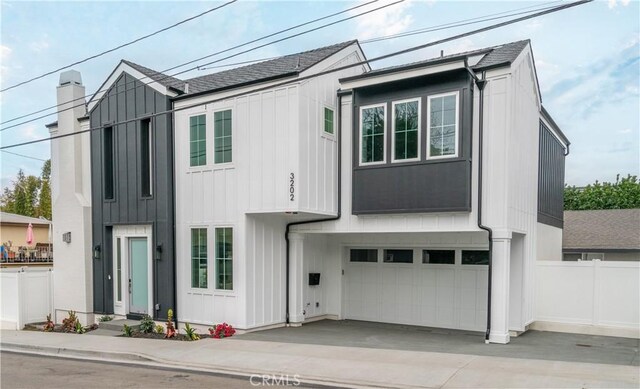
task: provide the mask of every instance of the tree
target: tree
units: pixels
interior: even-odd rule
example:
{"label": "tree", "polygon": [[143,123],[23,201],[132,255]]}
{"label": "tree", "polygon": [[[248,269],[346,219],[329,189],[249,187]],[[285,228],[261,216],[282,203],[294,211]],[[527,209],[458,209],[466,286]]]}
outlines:
{"label": "tree", "polygon": [[40,178],[32,175],[26,176],[22,169],[19,170],[14,181],[12,181],[12,188],[8,187],[4,188],[0,200],[0,208],[2,211],[32,217],[38,217],[43,216],[51,221],[51,189],[50,184],[51,164],[49,159],[44,164]]}
{"label": "tree", "polygon": [[640,208],[640,182],[637,176],[628,175],[627,177],[620,179],[620,175],[617,175],[615,184],[607,182],[601,183],[597,181],[585,187],[566,186],[564,192],[564,210],[587,210],[610,209],[621,209]]}

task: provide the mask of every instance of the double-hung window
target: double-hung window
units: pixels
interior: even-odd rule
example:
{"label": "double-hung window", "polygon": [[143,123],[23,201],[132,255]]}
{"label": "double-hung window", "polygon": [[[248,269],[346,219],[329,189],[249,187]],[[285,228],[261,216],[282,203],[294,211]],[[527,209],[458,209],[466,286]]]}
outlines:
{"label": "double-hung window", "polygon": [[323,123],[324,125],[323,127],[324,133],[333,135],[334,133],[334,112],[332,109],[325,107],[324,110],[324,119]]}
{"label": "double-hung window", "polygon": [[360,157],[360,163],[363,165],[370,164],[385,163],[386,141],[385,123],[386,115],[386,105],[382,104],[380,105],[362,107],[360,111],[360,136],[361,140]]}
{"label": "double-hung window", "polygon": [[428,96],[428,122],[427,158],[439,158],[456,157],[458,152],[459,127],[458,110],[458,92]]}
{"label": "double-hung window", "polygon": [[418,160],[420,143],[419,139],[420,107],[420,99],[414,99],[405,101],[393,102],[393,136],[392,140],[393,146],[393,161],[405,161]]}
{"label": "double-hung window", "polygon": [[225,290],[233,290],[233,233],[232,228],[227,227],[223,228],[215,228],[215,241],[216,277],[216,289]]}
{"label": "double-hung window", "polygon": [[214,163],[218,164],[221,163],[227,163],[232,162],[232,110],[226,110],[222,111],[214,112]]}
{"label": "double-hung window", "polygon": [[193,228],[191,231],[191,288],[207,288],[208,265],[207,246],[207,228]]}
{"label": "double-hung window", "polygon": [[190,117],[190,166],[194,167],[206,165],[206,115],[201,115]]}

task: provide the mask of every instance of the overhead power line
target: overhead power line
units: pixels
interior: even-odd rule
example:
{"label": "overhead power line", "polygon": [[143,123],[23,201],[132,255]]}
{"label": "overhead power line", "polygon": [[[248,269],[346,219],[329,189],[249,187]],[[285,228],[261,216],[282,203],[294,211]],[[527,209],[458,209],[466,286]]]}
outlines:
{"label": "overhead power line", "polygon": [[0,90],[1,93],[29,83],[60,71],[96,58],[115,51],[156,35],[203,16],[207,14],[227,6],[239,0],[231,0],[217,7],[212,8],[201,13],[188,18],[156,31],[110,49],[101,52],[70,64],[45,73],[27,80],[23,81]]}
{"label": "overhead power line", "polygon": [[[241,44],[197,58],[161,71],[159,73],[164,73],[193,63],[217,55],[240,48],[289,31],[333,17],[368,5],[376,2],[380,0],[374,0],[351,7],[344,10],[321,17],[266,35]],[[28,114],[25,114],[0,123],[4,124],[24,118],[53,109],[72,102],[83,100],[83,103],[61,110],[61,112],[79,107],[84,105],[84,100],[98,93],[107,91],[107,89],[103,89],[87,95],[60,103]],[[38,117],[2,128],[0,132],[10,128],[12,128],[59,113],[57,112],[52,112]],[[161,81],[167,78],[186,72],[185,71],[180,73],[165,75],[158,80],[152,80],[144,84],[145,85],[155,82]],[[146,75],[136,81],[142,81],[151,78]],[[125,86],[135,82],[135,81],[125,82]],[[199,69],[196,67],[186,70],[189,71]]]}
{"label": "overhead power line", "polygon": [[32,159],[40,161],[45,162],[47,161],[44,159],[39,158],[27,155],[17,153],[6,150],[0,150],[1,151],[5,153],[11,154],[16,156]]}
{"label": "overhead power line", "polygon": [[[239,93],[226,96],[222,98],[217,98],[159,112],[142,117],[138,117],[117,122],[110,124],[114,127],[131,122],[137,121],[151,117],[159,116],[190,109],[250,94],[270,89],[282,87],[310,79],[364,65],[420,50],[430,47],[484,32],[492,30],[516,23],[592,2],[595,0],[580,0],[574,2],[565,4],[518,18],[487,26],[420,45],[414,46],[370,59],[339,67],[319,72],[311,75],[300,77],[293,81],[287,81],[257,88]],[[103,127],[92,127],[88,129],[70,133],[0,147],[0,150],[2,150],[78,135],[101,129]]]}

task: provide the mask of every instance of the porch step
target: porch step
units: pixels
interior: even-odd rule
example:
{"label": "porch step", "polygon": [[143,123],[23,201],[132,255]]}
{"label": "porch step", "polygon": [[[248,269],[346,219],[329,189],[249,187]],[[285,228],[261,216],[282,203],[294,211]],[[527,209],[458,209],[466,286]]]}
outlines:
{"label": "porch step", "polygon": [[110,337],[116,336],[120,336],[122,335],[122,331],[110,330],[112,329],[97,328],[99,329],[87,332],[87,335],[106,336],[112,336]]}
{"label": "porch step", "polygon": [[120,320],[115,320],[104,322],[99,323],[99,329],[103,329],[108,330],[121,332],[125,324],[135,330],[138,330],[140,325],[140,321],[127,319],[118,319]]}

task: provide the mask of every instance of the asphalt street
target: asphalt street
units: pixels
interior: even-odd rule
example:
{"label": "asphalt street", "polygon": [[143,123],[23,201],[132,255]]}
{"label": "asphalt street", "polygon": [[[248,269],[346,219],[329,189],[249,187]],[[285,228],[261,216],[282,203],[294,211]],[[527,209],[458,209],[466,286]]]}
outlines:
{"label": "asphalt street", "polygon": [[[0,355],[0,385],[1,389],[45,388],[49,389],[62,388],[161,388],[226,388],[224,389],[267,387],[278,383],[267,377],[263,385],[263,377],[240,378],[202,373],[198,373],[98,362],[3,352]],[[289,382],[291,387],[296,387],[293,376]],[[286,381],[279,381],[280,385]],[[276,381],[281,377],[275,377]]]}

